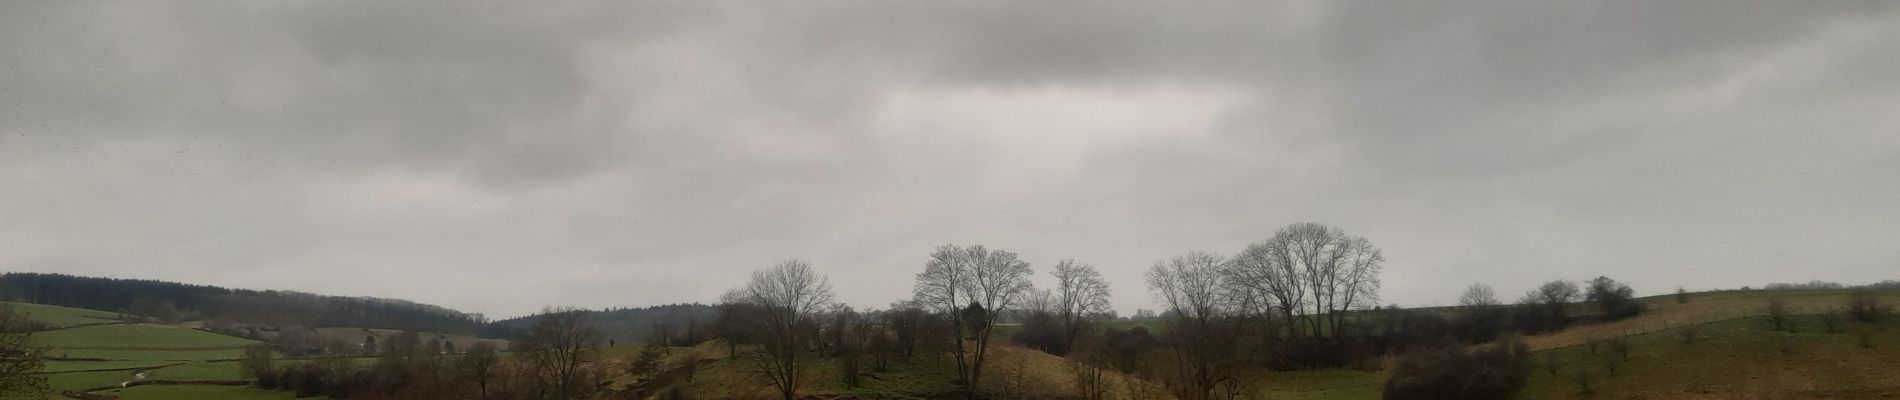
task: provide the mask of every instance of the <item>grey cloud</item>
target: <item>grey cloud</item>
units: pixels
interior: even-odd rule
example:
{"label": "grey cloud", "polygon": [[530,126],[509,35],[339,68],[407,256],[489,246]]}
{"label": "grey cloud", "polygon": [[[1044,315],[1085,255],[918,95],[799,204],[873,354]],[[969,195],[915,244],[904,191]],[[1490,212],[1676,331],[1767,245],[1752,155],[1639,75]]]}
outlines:
{"label": "grey cloud", "polygon": [[789,257],[807,258],[841,284],[841,300],[877,307],[904,296],[928,249],[944,243],[981,243],[1017,251],[1041,267],[1072,257],[1104,268],[1123,312],[1150,304],[1139,271],[1154,260],[1191,250],[1233,251],[1287,223],[1312,220],[1340,225],[1388,248],[1387,301],[1409,304],[1445,303],[1467,280],[1484,279],[1506,291],[1542,280],[1610,274],[1648,290],[1758,285],[1769,280],[1883,280],[1897,251],[1877,238],[1900,234],[1891,175],[1900,165],[1890,114],[1900,50],[1883,39],[1900,32],[1900,18],[1886,2],[1383,3],[1291,1],[1190,7],[1128,2],[811,3],[784,5],[725,2],[592,4],[311,2],[230,6],[192,3],[22,3],[0,11],[0,197],[0,240],[10,244],[0,268],[141,277],[409,298],[506,316],[552,304],[599,306],[708,300],[752,270]]}

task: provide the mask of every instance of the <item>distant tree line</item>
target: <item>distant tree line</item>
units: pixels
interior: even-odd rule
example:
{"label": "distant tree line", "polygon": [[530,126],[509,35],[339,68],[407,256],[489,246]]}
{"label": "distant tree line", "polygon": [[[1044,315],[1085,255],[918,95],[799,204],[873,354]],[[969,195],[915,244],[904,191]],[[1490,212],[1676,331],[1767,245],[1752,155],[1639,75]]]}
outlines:
{"label": "distant tree line", "polygon": [[364,297],[329,296],[285,291],[259,291],[149,280],[82,277],[60,274],[8,273],[0,276],[0,298],[36,303],[123,313],[173,322],[199,319],[310,326],[337,326],[475,334],[488,324],[481,315],[465,313],[441,307],[402,300]]}
{"label": "distant tree line", "polygon": [[[612,308],[601,310],[578,310],[595,323],[603,339],[609,343],[624,344],[635,344],[658,338],[662,342],[677,346],[697,344],[711,337],[711,324],[718,314],[714,306],[696,303],[683,303],[648,307]],[[526,332],[543,314],[525,316],[494,321],[485,327],[482,332],[483,337],[504,338],[516,337]]]}

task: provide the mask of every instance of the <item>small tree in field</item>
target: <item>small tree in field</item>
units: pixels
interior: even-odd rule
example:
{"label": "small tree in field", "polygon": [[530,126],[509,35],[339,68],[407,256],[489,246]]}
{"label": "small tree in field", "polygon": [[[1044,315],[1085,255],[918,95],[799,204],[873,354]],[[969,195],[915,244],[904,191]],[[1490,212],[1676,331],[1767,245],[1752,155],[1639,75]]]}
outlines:
{"label": "small tree in field", "polygon": [[1678,303],[1683,304],[1687,303],[1690,299],[1689,294],[1684,288],[1678,287],[1675,298]]}

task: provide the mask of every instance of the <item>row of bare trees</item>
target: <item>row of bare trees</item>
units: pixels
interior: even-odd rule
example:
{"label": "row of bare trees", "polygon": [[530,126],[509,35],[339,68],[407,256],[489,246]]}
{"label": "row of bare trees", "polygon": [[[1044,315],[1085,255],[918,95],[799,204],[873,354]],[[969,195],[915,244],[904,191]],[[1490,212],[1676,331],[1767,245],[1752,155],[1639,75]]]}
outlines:
{"label": "row of bare trees", "polygon": [[1369,307],[1377,303],[1380,284],[1379,276],[1385,260],[1382,251],[1366,238],[1350,235],[1338,228],[1314,223],[1296,223],[1281,229],[1267,240],[1251,244],[1234,256],[1226,258],[1215,256],[1208,259],[1220,265],[1207,271],[1216,275],[1203,278],[1220,282],[1216,305],[1233,312],[1263,315],[1279,314],[1283,319],[1288,337],[1330,335],[1336,339],[1342,332],[1342,313],[1352,309]]}
{"label": "row of bare trees", "polygon": [[1066,342],[1084,334],[1089,318],[1110,313],[1108,285],[1093,267],[1070,260],[1059,262],[1052,273],[1057,285],[1049,290],[1036,290],[1030,280],[1034,269],[1016,253],[979,246],[943,245],[932,252],[916,279],[912,299],[894,303],[891,310],[858,312],[832,303],[833,293],[826,278],[813,271],[809,264],[795,259],[755,273],[745,286],[728,292],[722,299],[713,328],[715,335],[727,340],[729,354],[749,363],[756,374],[786,399],[796,397],[816,356],[837,359],[846,384],[854,384],[861,357],[869,357],[874,368],[882,368],[889,356],[943,355],[955,363],[956,383],[967,396],[976,396],[986,368],[992,364],[993,329],[1008,315],[1032,315],[1055,322],[1058,341]]}

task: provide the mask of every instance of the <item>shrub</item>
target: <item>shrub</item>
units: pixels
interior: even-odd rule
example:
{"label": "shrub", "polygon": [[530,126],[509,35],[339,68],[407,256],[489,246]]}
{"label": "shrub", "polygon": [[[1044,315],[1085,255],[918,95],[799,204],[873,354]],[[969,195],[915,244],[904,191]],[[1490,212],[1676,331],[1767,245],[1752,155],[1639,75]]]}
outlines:
{"label": "shrub", "polygon": [[1508,329],[1507,321],[1510,316],[1508,309],[1498,306],[1481,305],[1466,307],[1451,320],[1451,329],[1453,334],[1459,341],[1472,344],[1489,342]]}
{"label": "shrub", "polygon": [[1768,304],[1766,308],[1767,317],[1776,330],[1792,330],[1788,326],[1791,322],[1785,300],[1778,296],[1768,298]]}
{"label": "shrub", "polygon": [[1677,330],[1678,335],[1684,344],[1688,344],[1693,342],[1700,326],[1692,323],[1680,326]]}
{"label": "shrub", "polygon": [[259,343],[245,348],[239,363],[241,375],[247,378],[256,379],[256,385],[263,388],[273,388],[277,386],[276,378],[278,373],[273,366],[273,349],[268,345]]}
{"label": "shrub", "polygon": [[1625,361],[1627,361],[1632,350],[1631,342],[1625,336],[1620,336],[1608,340],[1606,344],[1611,351]]}
{"label": "shrub", "polygon": [[1070,345],[1067,341],[1067,337],[1061,323],[1051,314],[1044,312],[1035,312],[1028,317],[1020,330],[1013,334],[1010,339],[1013,343],[1054,355],[1061,356],[1068,353]]}
{"label": "shrub", "polygon": [[1495,343],[1464,349],[1454,346],[1444,346],[1412,352],[1401,359],[1384,385],[1384,399],[1455,399],[1492,400],[1509,399],[1522,389],[1530,370],[1528,346],[1517,337],[1507,337]]}
{"label": "shrub", "polygon": [[1071,353],[1068,368],[1076,387],[1076,395],[1080,398],[1086,400],[1102,400],[1107,398],[1108,384],[1106,369],[1106,357],[1099,352],[1079,352]]}
{"label": "shrub", "polygon": [[1893,308],[1891,305],[1883,307],[1879,302],[1879,298],[1875,293],[1865,290],[1858,290],[1850,294],[1847,306],[1848,316],[1856,321],[1865,322],[1877,322],[1886,314],[1891,313]]}
{"label": "shrub", "polygon": [[1633,290],[1627,285],[1604,276],[1600,276],[1587,283],[1586,296],[1587,300],[1598,305],[1603,312],[1606,320],[1617,320],[1632,317],[1645,311],[1646,307],[1639,301],[1634,300]]}
{"label": "shrub", "polygon": [[1102,355],[1107,361],[1108,365],[1119,371],[1129,374],[1136,374],[1141,372],[1146,354],[1158,346],[1159,342],[1145,326],[1135,326],[1126,329],[1108,328],[1104,333],[1102,340]]}
{"label": "shrub", "polygon": [[1309,338],[1307,339],[1287,339],[1276,342],[1270,346],[1266,364],[1272,370],[1297,370],[1353,367],[1363,365],[1365,360],[1377,357],[1371,346],[1351,341],[1336,341],[1327,339]]}
{"label": "shrub", "polygon": [[1821,321],[1826,333],[1841,333],[1840,329],[1843,322],[1843,317],[1839,310],[1834,308],[1829,308],[1828,311],[1821,315]]}

